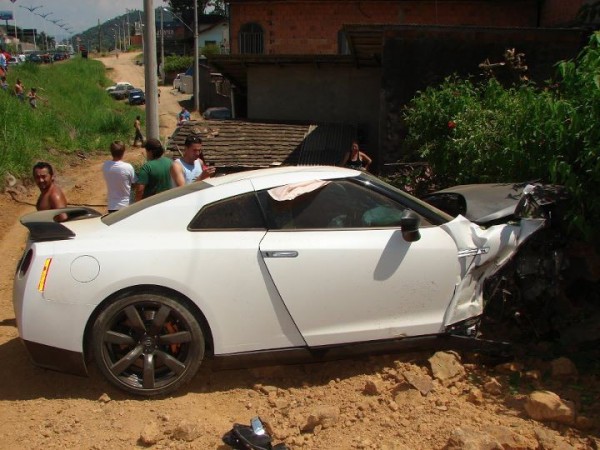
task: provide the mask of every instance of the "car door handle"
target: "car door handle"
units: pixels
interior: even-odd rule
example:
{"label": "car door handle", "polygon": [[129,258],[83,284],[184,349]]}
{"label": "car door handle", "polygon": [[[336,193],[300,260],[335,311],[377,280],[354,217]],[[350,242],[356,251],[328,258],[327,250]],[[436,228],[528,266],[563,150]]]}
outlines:
{"label": "car door handle", "polygon": [[289,250],[291,251],[263,251],[261,252],[263,257],[266,258],[294,258],[298,256],[298,252],[297,251],[293,251]]}

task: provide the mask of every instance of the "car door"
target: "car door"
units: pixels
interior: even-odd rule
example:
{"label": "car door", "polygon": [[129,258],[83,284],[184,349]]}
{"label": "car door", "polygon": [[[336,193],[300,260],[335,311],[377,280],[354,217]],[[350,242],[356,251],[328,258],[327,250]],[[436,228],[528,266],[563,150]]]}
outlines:
{"label": "car door", "polygon": [[440,333],[445,313],[460,274],[456,246],[449,235],[439,227],[430,225],[423,219],[420,230],[421,238],[414,243],[403,240],[399,219],[407,208],[403,204],[365,186],[347,180],[335,180],[316,190],[286,201],[275,200],[266,190],[258,193],[261,206],[271,223],[260,245],[261,254],[277,289],[295,323],[308,345],[314,346]]}

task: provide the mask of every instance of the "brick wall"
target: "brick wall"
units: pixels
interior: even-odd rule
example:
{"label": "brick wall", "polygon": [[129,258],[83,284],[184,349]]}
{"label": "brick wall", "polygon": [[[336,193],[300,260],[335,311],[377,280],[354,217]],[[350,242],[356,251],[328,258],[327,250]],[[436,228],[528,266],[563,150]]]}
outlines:
{"label": "brick wall", "polygon": [[578,11],[585,2],[585,0],[546,0],[544,3],[540,18],[541,26],[547,27],[566,26],[571,25]]}
{"label": "brick wall", "polygon": [[[315,1],[289,0],[263,1],[241,0],[232,0],[230,6],[232,53],[239,53],[238,38],[240,27],[247,23],[258,23],[264,30],[264,54],[338,54],[338,33],[344,24],[426,24],[449,25],[473,25],[507,27],[536,27],[538,18],[536,0],[501,0],[495,1],[459,0],[368,1],[353,2],[336,0]],[[564,0],[565,5],[572,0]]]}

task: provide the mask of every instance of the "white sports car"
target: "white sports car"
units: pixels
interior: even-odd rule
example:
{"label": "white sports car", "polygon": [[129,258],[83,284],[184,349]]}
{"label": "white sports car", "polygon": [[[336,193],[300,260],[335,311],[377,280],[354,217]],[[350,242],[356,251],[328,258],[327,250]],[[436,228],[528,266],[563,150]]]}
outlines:
{"label": "white sports car", "polygon": [[[258,170],[212,178],[157,195],[107,216],[82,207],[33,213],[20,219],[30,230],[29,240],[14,277],[14,304],[19,331],[34,363],[44,367],[86,374],[86,362],[92,357],[108,380],[128,392],[141,395],[158,395],[174,391],[193,377],[206,354],[217,357],[263,352],[324,349],[350,343],[381,341],[466,332],[484,310],[483,282],[508,260],[523,240],[543,226],[545,219],[523,219],[518,223],[498,225],[484,229],[461,216],[454,218],[366,173],[343,168],[304,166]],[[71,219],[60,224],[52,219],[62,211]]]}

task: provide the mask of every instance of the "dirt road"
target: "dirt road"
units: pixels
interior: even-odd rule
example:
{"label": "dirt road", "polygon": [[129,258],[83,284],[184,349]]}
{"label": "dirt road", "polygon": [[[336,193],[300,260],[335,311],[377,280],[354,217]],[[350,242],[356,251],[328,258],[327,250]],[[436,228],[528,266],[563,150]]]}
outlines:
{"label": "dirt road", "polygon": [[[89,378],[82,378],[32,367],[18,337],[11,300],[14,269],[27,235],[17,218],[33,209],[37,191],[17,194],[20,204],[8,194],[0,195],[0,252],[4,262],[0,267],[0,449],[123,449],[150,446],[159,449],[225,449],[219,438],[236,422],[248,423],[251,417],[258,415],[270,422],[277,442],[284,441],[293,449],[426,449],[471,448],[540,449],[561,448],[598,449],[600,444],[597,419],[598,408],[587,406],[584,395],[559,379],[520,381],[515,376],[530,370],[542,372],[547,367],[538,362],[529,362],[521,369],[484,369],[472,364],[458,364],[465,372],[450,382],[433,379],[427,354],[393,355],[325,363],[244,370],[218,370],[207,360],[191,384],[171,398],[148,400],[128,397],[105,382],[91,365]],[[100,169],[104,156],[93,156],[60,170],[59,179],[70,203],[89,204],[101,210],[105,207],[105,190]],[[545,424],[529,419],[522,406],[534,381],[540,388],[552,390],[573,401],[585,419],[575,427],[554,422]],[[123,54],[119,59],[112,57],[103,60],[113,79],[142,84],[142,70]],[[179,101],[187,98],[161,86],[160,122],[162,135],[167,136],[173,129]],[[143,158],[142,149],[136,148],[126,155],[129,161]],[[599,380],[593,378],[578,378],[578,386],[590,386]],[[468,446],[477,439],[486,441],[488,445]]]}

